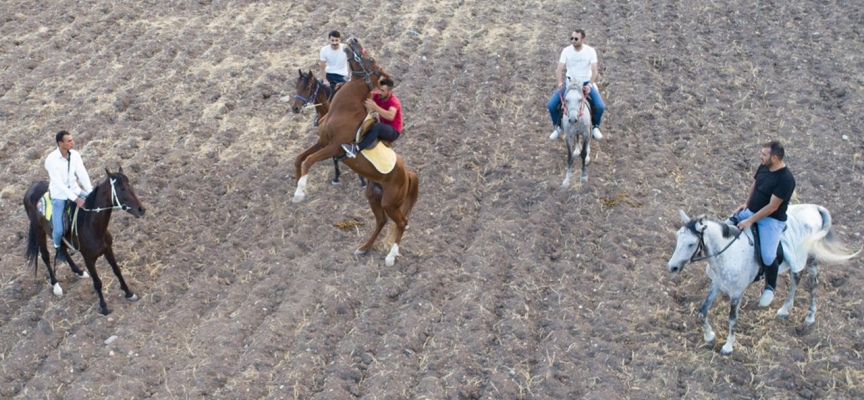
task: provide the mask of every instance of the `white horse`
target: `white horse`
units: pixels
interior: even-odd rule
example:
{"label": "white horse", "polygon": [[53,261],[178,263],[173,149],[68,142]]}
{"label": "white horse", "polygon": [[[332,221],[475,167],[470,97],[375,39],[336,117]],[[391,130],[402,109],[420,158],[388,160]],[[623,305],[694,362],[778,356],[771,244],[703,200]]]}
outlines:
{"label": "white horse", "polygon": [[[591,117],[591,111],[580,84],[573,82],[569,82],[564,98],[564,111],[562,115],[561,122],[568,154],[568,160],[566,176],[562,185],[563,189],[569,187],[572,170],[573,159],[582,155],[581,181],[586,182],[588,177],[586,168],[590,161]],[[581,137],[581,145],[577,146],[579,137]]]}
{"label": "white horse", "polygon": [[[717,220],[701,217],[691,220],[683,211],[679,211],[685,225],[677,231],[677,246],[667,265],[670,272],[680,272],[688,262],[708,260],[706,272],[712,282],[707,296],[698,314],[703,320],[704,340],[713,345],[716,336],[708,321],[708,312],[718,292],[723,292],[729,296],[731,304],[728,323],[728,335],[726,343],[720,353],[726,355],[732,352],[735,340],[734,327],[737,321],[738,308],[744,291],[753,282],[760,270],[759,264],[755,257],[752,232],[742,232],[736,227]],[[786,228],[780,240],[784,250],[784,259],[779,268],[779,274],[791,269],[792,281],[787,299],[777,313],[779,317],[787,317],[793,306],[795,293],[802,271],[809,262],[810,306],[805,322],[810,325],[814,322],[816,313],[815,294],[818,274],[816,261],[827,263],[839,263],[850,259],[861,252],[849,253],[843,245],[834,239],[831,227],[831,216],[823,206],[809,204],[788,206]]]}

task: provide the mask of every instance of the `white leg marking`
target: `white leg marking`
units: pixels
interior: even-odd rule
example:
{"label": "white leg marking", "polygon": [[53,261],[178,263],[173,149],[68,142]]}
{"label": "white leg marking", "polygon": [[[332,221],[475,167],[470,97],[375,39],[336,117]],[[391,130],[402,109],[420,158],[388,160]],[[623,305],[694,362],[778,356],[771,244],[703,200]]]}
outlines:
{"label": "white leg marking", "polygon": [[85,269],[80,276],[79,274],[79,278],[82,279],[89,278],[90,276],[89,274]]}
{"label": "white leg marking", "polygon": [[391,248],[390,252],[388,254],[385,259],[385,265],[388,267],[392,267],[395,263],[395,259],[399,254],[399,245],[394,243]]}
{"label": "white leg marking", "polygon": [[297,187],[294,196],[292,200],[295,204],[303,201],[305,197],[304,189],[305,189],[307,182],[307,176],[304,176],[299,179]]}
{"label": "white leg marking", "polygon": [[706,343],[713,343],[715,339],[715,333],[711,329],[710,327],[704,332],[703,336]]}
{"label": "white leg marking", "polygon": [[358,255],[357,256],[366,254],[366,251],[362,251],[358,249],[357,249],[354,251],[354,255]]}
{"label": "white leg marking", "polygon": [[63,291],[61,287],[58,282],[53,285],[53,291],[54,295],[58,296],[58,297],[63,295]]}
{"label": "white leg marking", "polygon": [[733,337],[732,341],[727,341],[727,343],[722,347],[721,352],[722,355],[728,355],[732,353],[733,349],[734,337]]}

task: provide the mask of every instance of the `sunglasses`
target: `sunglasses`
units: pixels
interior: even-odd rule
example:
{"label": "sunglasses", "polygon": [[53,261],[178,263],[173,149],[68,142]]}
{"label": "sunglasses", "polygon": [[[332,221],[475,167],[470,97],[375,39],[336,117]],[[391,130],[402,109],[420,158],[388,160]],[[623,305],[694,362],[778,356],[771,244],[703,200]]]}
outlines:
{"label": "sunglasses", "polygon": [[577,41],[581,39],[578,37],[571,37],[571,39],[570,37],[571,41]]}

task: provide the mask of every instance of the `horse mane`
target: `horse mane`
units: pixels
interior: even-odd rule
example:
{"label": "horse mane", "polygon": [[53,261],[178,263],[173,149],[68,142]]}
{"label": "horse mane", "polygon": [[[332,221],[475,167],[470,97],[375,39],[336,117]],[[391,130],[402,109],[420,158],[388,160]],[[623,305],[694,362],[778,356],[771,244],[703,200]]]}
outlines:
{"label": "horse mane", "polygon": [[685,225],[686,228],[695,234],[699,234],[699,231],[695,227],[697,223],[713,222],[719,225],[721,230],[721,234],[723,238],[730,238],[735,237],[739,234],[740,230],[735,226],[727,224],[725,222],[712,218],[703,215],[696,218],[690,219]]}
{"label": "horse mane", "polygon": [[105,181],[94,187],[94,189],[86,196],[85,201],[84,208],[88,209],[92,209],[97,208],[95,202],[97,197],[97,193],[102,185],[110,179],[110,175]]}

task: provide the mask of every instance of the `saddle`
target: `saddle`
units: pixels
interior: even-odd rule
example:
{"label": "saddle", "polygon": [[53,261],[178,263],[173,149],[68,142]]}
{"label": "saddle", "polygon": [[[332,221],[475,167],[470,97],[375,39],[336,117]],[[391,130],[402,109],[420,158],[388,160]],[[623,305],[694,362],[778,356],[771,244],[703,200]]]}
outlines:
{"label": "saddle", "polygon": [[[770,267],[764,263],[761,254],[761,243],[757,224],[752,224],[751,229],[754,240],[754,250],[756,259],[760,267],[759,271],[754,281],[755,282],[761,280],[764,275],[765,268]],[[776,258],[775,258],[778,265],[784,261],[784,253],[782,244],[782,240],[778,245],[777,249]]]}
{"label": "saddle", "polygon": [[[46,192],[37,203],[37,212],[50,222],[53,217],[53,204],[50,196],[50,192]],[[64,203],[64,212],[61,214],[62,218],[63,234],[69,232],[71,224],[71,216],[74,211],[75,203],[67,199]]]}
{"label": "saddle", "polygon": [[361,123],[360,127],[359,127],[355,136],[355,142],[360,142],[365,135],[371,128],[375,123],[380,122],[380,116],[375,112],[370,112]]}

